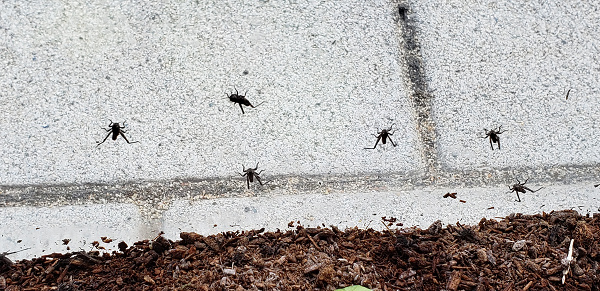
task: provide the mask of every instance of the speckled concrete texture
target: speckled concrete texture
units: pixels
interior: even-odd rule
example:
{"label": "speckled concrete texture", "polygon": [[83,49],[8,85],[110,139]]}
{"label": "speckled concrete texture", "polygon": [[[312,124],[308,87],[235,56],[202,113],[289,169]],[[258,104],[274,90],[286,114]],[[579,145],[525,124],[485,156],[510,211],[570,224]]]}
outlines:
{"label": "speckled concrete texture", "polygon": [[[418,25],[425,70],[430,88],[435,92],[433,114],[438,128],[440,161],[446,168],[457,169],[491,167],[497,168],[516,167],[538,167],[562,165],[597,165],[600,160],[600,145],[597,141],[600,128],[600,89],[599,85],[600,41],[600,3],[593,1],[529,2],[517,1],[468,2],[454,1],[414,1],[412,8]],[[501,126],[508,131],[501,135],[502,150],[491,151],[489,143],[479,137],[484,135],[484,128],[489,129]],[[571,90],[567,101],[566,93]]]}
{"label": "speckled concrete texture", "polygon": [[[257,163],[270,174],[315,174],[419,171],[421,164],[416,142],[415,127],[402,78],[401,55],[393,5],[386,1],[300,2],[258,1],[163,1],[155,3],[128,1],[92,1],[43,4],[10,1],[0,4],[0,62],[4,73],[0,75],[0,127],[3,160],[0,164],[1,185],[95,183],[184,178],[232,177],[242,170],[242,165],[253,166]],[[96,142],[105,138],[109,120],[126,124],[128,140],[141,142],[129,145],[120,137],[114,142],[110,140],[96,148]],[[397,147],[386,146],[371,152],[362,149],[375,144],[377,130],[393,125],[396,130],[394,137]],[[225,97],[235,88],[247,97],[257,108],[245,108],[246,115]]]}

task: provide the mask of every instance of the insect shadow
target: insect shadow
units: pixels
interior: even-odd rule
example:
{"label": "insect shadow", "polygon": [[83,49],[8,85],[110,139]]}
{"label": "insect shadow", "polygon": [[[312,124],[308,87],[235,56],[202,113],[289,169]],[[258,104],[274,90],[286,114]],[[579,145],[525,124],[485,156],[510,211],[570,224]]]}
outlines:
{"label": "insect shadow", "polygon": [[494,150],[493,143],[497,143],[498,145],[498,150],[500,150],[500,139],[499,134],[501,134],[507,131],[508,130],[503,130],[502,132],[501,127],[503,126],[499,126],[497,130],[492,129],[488,131],[488,130],[484,128],[484,129],[486,136],[480,137],[483,138],[489,138],[491,148]]}
{"label": "insect shadow", "polygon": [[246,178],[247,186],[249,190],[250,188],[250,183],[253,182],[255,177],[262,187],[263,184],[259,175],[265,170],[261,170],[260,172],[256,172],[259,163],[257,163],[255,167],[256,168],[251,168],[245,169],[245,167],[242,163],[242,166],[244,174],[238,173],[239,175],[243,177],[245,176]]}
{"label": "insect shadow", "polygon": [[390,136],[394,134],[392,133],[395,133],[395,129],[394,132],[391,132],[391,131],[394,124],[387,129],[382,129],[382,131],[378,131],[377,135],[373,135],[378,138],[373,148],[363,148],[366,149],[375,149],[377,146],[380,140],[382,141],[382,144],[386,144],[387,140],[388,139],[389,139],[393,146],[396,147],[396,145],[392,140]]}
{"label": "insect shadow", "polygon": [[519,195],[519,193],[526,193],[526,191],[529,191],[533,193],[538,191],[542,189],[543,187],[540,188],[536,190],[533,190],[525,186],[523,186],[527,183],[528,179],[527,179],[522,183],[517,179],[518,184],[513,184],[512,187],[509,188],[510,192],[507,193],[509,193],[516,192],[518,200],[516,201],[521,202]]}
{"label": "insect shadow", "polygon": [[[97,147],[106,141],[111,134],[112,134],[112,140],[116,140],[119,135],[121,135],[129,144],[134,143],[138,143],[139,141],[130,142],[123,133],[127,133],[122,129],[126,127],[125,126],[121,127],[118,123],[113,123],[112,120],[110,120],[109,129],[101,128],[109,132],[105,138],[102,142],[98,142]],[[125,122],[122,123],[125,125]]]}
{"label": "insect shadow", "polygon": [[242,105],[247,106],[251,106],[249,107],[255,108],[259,106],[264,103],[264,101],[259,104],[255,106],[251,104],[249,100],[246,98],[247,90],[243,95],[239,94],[238,90],[234,87],[234,88],[236,92],[234,95],[233,93],[229,94],[225,93],[231,102],[233,102],[239,104],[241,110],[244,115],[245,113]]}

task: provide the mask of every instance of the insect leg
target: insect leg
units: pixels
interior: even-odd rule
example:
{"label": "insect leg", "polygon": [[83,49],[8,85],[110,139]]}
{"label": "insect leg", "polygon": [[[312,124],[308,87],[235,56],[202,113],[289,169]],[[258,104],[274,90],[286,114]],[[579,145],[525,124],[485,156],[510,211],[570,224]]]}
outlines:
{"label": "insect leg", "polygon": [[508,130],[502,130],[502,128],[501,130],[502,126],[501,124],[498,128],[497,133],[500,134],[506,131]]}
{"label": "insect leg", "polygon": [[396,147],[396,144],[392,141],[391,137],[388,136],[389,141],[391,142],[394,147]]}
{"label": "insect leg", "polygon": [[241,103],[239,103],[239,105],[243,114],[245,114],[244,110]]}
{"label": "insect leg", "polygon": [[381,138],[381,136],[379,136],[374,147],[372,148],[363,148],[366,149],[375,149],[378,143]]}
{"label": "insect leg", "polygon": [[105,142],[107,138],[111,135],[111,133],[110,131],[103,141],[97,144],[97,147],[101,144]]}
{"label": "insect leg", "polygon": [[259,176],[257,175],[255,176],[257,180],[260,184],[262,187],[263,184]]}
{"label": "insect leg", "polygon": [[124,136],[123,132],[121,132],[120,135],[126,140],[128,144],[134,143],[138,143],[140,141],[129,142],[125,135]]}
{"label": "insect leg", "polygon": [[490,147],[491,145],[492,150],[494,150],[492,142],[492,140],[491,135],[489,139],[490,143]]}

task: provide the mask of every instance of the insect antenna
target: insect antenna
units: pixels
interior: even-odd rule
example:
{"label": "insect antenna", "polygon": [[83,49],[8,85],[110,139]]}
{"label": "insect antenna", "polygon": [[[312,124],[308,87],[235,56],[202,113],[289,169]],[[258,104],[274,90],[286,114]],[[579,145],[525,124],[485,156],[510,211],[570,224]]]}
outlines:
{"label": "insect antenna", "polygon": [[23,249],[16,251],[8,252],[0,253],[4,255],[9,255],[13,254],[27,250],[31,249],[31,247]]}

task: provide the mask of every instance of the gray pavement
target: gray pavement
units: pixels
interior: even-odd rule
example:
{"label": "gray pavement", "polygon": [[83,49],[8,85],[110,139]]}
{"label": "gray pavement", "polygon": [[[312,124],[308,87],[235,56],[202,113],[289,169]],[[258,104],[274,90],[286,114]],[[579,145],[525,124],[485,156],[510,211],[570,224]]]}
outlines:
{"label": "gray pavement", "polygon": [[[299,220],[306,225],[337,225],[381,228],[380,216],[395,216],[406,226],[426,227],[439,218],[445,223],[475,223],[481,218],[566,209],[589,213],[598,211],[598,190],[592,186],[600,181],[598,133],[598,72],[600,4],[593,2],[527,3],[504,1],[489,3],[418,1],[287,1],[166,1],[148,3],[104,1],[38,4],[7,1],[0,4],[0,128],[3,137],[0,141],[0,251],[33,247],[11,257],[23,258],[66,249],[63,238],[71,238],[70,249],[90,249],[90,242],[105,236],[129,242],[152,237],[163,229],[171,239],[181,231],[195,231],[204,234],[261,227],[287,229],[287,222]],[[126,122],[127,138],[140,143],[128,144],[120,137],[95,147],[105,136],[109,121]],[[247,188],[237,173],[258,162],[266,185]],[[516,177],[544,190],[523,196],[520,204],[507,192]],[[374,133],[393,124],[395,146],[379,144],[376,150],[363,150],[375,144]],[[507,131],[501,135],[502,149],[492,151],[483,131],[502,125]],[[245,107],[245,114],[225,97],[236,88],[258,108]],[[455,191],[465,203],[441,196]]]}

